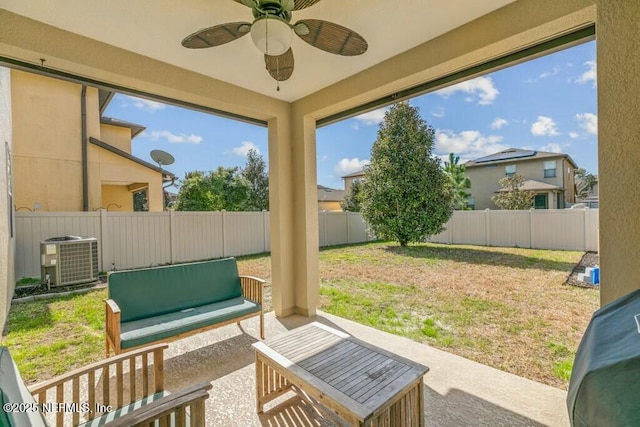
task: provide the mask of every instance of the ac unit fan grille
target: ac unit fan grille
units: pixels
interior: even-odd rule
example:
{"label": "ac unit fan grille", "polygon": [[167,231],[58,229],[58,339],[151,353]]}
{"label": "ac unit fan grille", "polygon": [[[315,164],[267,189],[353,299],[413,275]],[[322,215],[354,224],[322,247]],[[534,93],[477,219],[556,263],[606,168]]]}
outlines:
{"label": "ac unit fan grille", "polygon": [[60,284],[71,283],[85,281],[92,278],[97,278],[98,274],[98,262],[97,241],[90,242],[79,242],[71,244],[63,244],[59,246],[59,252]]}

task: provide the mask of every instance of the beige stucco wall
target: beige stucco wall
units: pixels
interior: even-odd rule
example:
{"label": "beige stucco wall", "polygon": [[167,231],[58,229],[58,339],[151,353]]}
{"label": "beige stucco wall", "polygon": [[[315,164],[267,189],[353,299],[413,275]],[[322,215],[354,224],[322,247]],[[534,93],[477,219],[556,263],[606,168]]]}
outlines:
{"label": "beige stucco wall", "polygon": [[101,140],[106,143],[130,154],[131,154],[131,129],[126,127],[116,126],[101,123],[100,127],[101,129]]}
{"label": "beige stucco wall", "polygon": [[[546,183],[567,189],[564,193],[565,203],[570,201],[569,199],[573,193],[573,181],[567,182],[567,175],[572,173],[573,167],[561,158],[553,159],[538,159],[526,161],[511,162],[507,162],[482,166],[475,166],[466,168],[466,173],[471,181],[471,187],[469,192],[475,200],[475,210],[492,209],[499,209],[491,199],[495,192],[501,188],[499,180],[506,177],[505,172],[505,166],[510,165],[516,165],[516,173],[522,176],[527,180],[534,180]],[[556,160],[556,177],[550,178],[544,178],[544,161]],[[550,192],[548,199],[550,209],[558,208],[555,196]],[[572,172],[566,172],[568,168]]]}
{"label": "beige stucco wall", "polygon": [[[81,86],[13,70],[12,75],[12,105],[14,136],[14,175],[15,205],[19,208],[23,207],[31,209],[35,207],[45,211],[71,211],[82,210],[81,128],[80,106]],[[97,91],[87,91],[88,106],[93,96],[97,106]]]}
{"label": "beige stucco wall", "polygon": [[638,34],[638,24],[640,17],[640,2],[625,0],[598,0],[597,51],[598,75],[598,129],[600,232],[601,302],[605,304],[623,295],[640,288],[640,265],[637,258],[640,253],[640,222],[637,217],[640,210],[640,197],[638,197],[640,153],[640,46]]}
{"label": "beige stucco wall", "polygon": [[102,206],[109,211],[116,211],[129,212],[133,211],[133,194],[128,190],[126,186],[118,185],[102,185]]}
{"label": "beige stucco wall", "polygon": [[[89,162],[89,169],[97,175],[95,181],[103,185],[129,185],[135,183],[148,183],[148,188],[147,196],[148,204],[148,208],[150,212],[159,212],[163,211],[162,198],[162,179],[161,174],[149,168],[145,167],[99,147],[93,146],[90,149],[97,154],[96,158],[98,162]],[[129,212],[133,210],[133,206],[131,201]],[[100,203],[106,201],[104,194]],[[109,201],[109,203],[119,203],[120,202]],[[106,205],[100,205],[106,208]]]}
{"label": "beige stucco wall", "polygon": [[[83,209],[82,190],[81,105],[81,85],[14,70],[12,74],[13,111],[15,151],[14,155],[15,203],[17,207],[33,209],[37,205],[41,211],[79,211]],[[162,211],[162,178],[160,173],[88,143],[88,183],[89,211],[114,203],[129,207],[129,211],[133,210],[132,202],[122,203],[125,195],[102,194],[103,184],[127,185],[137,182],[149,183],[149,211]],[[86,93],[86,111],[87,137],[94,137],[126,152],[131,153],[131,132],[129,128],[101,124],[98,106],[98,92],[96,88],[88,87]]]}
{"label": "beige stucco wall", "polygon": [[7,162],[11,161],[12,139],[11,92],[11,75],[8,69],[0,67],[0,198],[0,327],[0,335],[4,330],[15,287],[14,263],[15,243],[15,227],[10,219],[14,214],[9,195],[12,189],[7,172]]}

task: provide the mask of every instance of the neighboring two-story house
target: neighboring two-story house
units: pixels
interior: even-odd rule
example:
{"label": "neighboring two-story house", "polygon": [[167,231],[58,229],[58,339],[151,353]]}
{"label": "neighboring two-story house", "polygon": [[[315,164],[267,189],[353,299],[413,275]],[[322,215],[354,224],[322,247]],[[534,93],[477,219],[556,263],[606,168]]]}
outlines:
{"label": "neighboring two-story house", "polygon": [[163,211],[163,183],[175,179],[174,175],[131,154],[131,140],[144,130],[143,126],[105,117],[102,114],[114,93],[91,87],[84,88],[79,84],[41,76],[11,69],[11,100],[13,135],[14,204],[17,210],[62,211],[96,210],[102,208],[112,211],[133,211],[133,193],[143,190],[147,192],[148,211]]}
{"label": "neighboring two-story house", "polygon": [[564,209],[575,202],[574,170],[578,167],[568,154],[511,148],[506,150],[480,158],[465,163],[466,173],[471,182],[469,206],[477,210],[498,208],[491,199],[501,188],[498,180],[516,173],[526,179],[522,189],[535,192],[533,207],[540,209]]}
{"label": "neighboring two-story house", "polygon": [[343,176],[342,177],[344,181],[345,189],[346,194],[349,194],[352,186],[353,182],[363,179],[365,176],[365,172],[364,168],[357,171],[347,175]]}

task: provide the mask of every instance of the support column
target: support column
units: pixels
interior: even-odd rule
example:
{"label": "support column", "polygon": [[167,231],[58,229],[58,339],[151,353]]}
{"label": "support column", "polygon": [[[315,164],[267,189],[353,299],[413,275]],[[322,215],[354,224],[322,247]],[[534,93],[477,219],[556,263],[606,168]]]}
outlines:
{"label": "support column", "polygon": [[315,120],[283,114],[269,121],[269,166],[271,251],[272,257],[273,306],[277,316],[286,316],[296,313],[307,316],[315,316],[319,292],[318,255],[318,227],[316,169]]}
{"label": "support column", "polygon": [[297,115],[294,108],[292,128],[293,142],[293,179],[294,201],[293,208],[294,228],[295,290],[297,313],[306,316],[315,316],[319,297],[319,226],[317,192],[316,147],[316,124],[314,119]]}
{"label": "support column", "polygon": [[638,36],[638,19],[640,15],[640,2],[624,0],[597,0],[597,53],[598,75],[599,185],[600,212],[599,216],[601,279],[601,305],[605,304],[639,288],[640,265],[637,261],[637,256],[640,252],[640,222],[637,217],[640,210],[640,199],[637,195],[640,181],[640,140],[640,72],[640,40]]}

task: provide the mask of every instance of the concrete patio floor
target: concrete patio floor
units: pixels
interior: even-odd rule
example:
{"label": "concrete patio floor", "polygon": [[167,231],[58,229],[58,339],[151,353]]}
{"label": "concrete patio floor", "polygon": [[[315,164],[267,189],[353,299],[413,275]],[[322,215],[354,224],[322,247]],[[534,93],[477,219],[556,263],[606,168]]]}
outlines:
{"label": "concrete patio floor", "polygon": [[[425,421],[428,426],[569,426],[565,400],[565,391],[522,378],[404,338],[383,332],[320,311],[317,317],[292,316],[285,318],[276,318],[272,312],[265,316],[266,338],[273,337],[314,320],[341,330],[358,338],[427,366],[431,369],[425,376]],[[255,379],[254,352],[251,344],[258,341],[258,319],[242,321],[242,326],[231,325],[171,343],[165,355],[165,373],[166,389],[176,391],[186,386],[205,381],[210,382],[213,386],[206,404],[208,426],[322,426],[339,425],[333,417],[320,407],[310,405],[292,393],[265,407],[265,413],[258,416],[255,410]]]}

